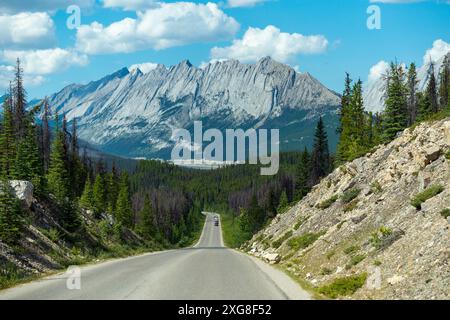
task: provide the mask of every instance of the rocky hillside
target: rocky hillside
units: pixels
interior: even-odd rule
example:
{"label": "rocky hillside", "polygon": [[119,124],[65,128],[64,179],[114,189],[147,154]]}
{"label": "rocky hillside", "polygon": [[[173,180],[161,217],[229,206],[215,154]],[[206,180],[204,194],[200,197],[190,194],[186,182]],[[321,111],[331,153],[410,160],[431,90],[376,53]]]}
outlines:
{"label": "rocky hillside", "polygon": [[22,203],[25,221],[19,242],[13,245],[9,245],[0,241],[0,289],[16,284],[23,280],[29,279],[35,276],[66,268],[71,265],[77,265],[106,258],[127,256],[136,253],[162,249],[161,245],[156,243],[144,240],[134,232],[125,228],[119,229],[113,227],[113,219],[110,215],[104,214],[101,220],[95,219],[92,212],[84,210],[80,211],[82,221],[80,230],[72,233],[63,228],[60,222],[61,213],[52,200],[36,200],[33,195],[33,186],[30,182],[13,180],[10,184],[16,196]]}
{"label": "rocky hillside", "polygon": [[[337,106],[341,103],[338,95],[325,87],[308,73],[299,73],[290,67],[267,57],[254,64],[245,64],[235,60],[212,63],[202,68],[195,67],[188,60],[171,67],[160,65],[144,73],[137,68],[130,69],[124,68],[111,75],[85,85],[70,85],[48,98],[51,107],[66,115],[69,121],[77,117],[79,136],[100,150],[129,157],[158,157],[168,159],[173,145],[171,140],[172,130],[176,128],[191,129],[194,120],[203,120],[205,130],[209,128],[240,128],[245,129],[253,127],[281,128],[282,149],[299,148],[311,143],[314,129],[319,115],[324,116],[330,133],[335,131]],[[330,141],[334,146],[337,141]]]}
{"label": "rocky hillside", "polygon": [[356,299],[450,299],[450,118],[438,122],[421,124],[415,128],[408,129],[392,142],[379,147],[371,153],[337,169],[312,190],[308,196],[284,214],[278,216],[249,242],[244,249],[255,255],[280,265],[314,291],[322,296],[333,298]]}

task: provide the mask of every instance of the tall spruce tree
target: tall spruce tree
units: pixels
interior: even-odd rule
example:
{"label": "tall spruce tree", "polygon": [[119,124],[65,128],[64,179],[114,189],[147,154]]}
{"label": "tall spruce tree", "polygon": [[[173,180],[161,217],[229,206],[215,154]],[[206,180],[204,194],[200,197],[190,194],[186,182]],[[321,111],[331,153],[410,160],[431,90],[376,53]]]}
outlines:
{"label": "tall spruce tree", "polygon": [[155,220],[155,215],[149,195],[147,194],[144,199],[144,204],[142,209],[140,212],[140,217],[139,230],[142,235],[146,238],[152,238],[156,237],[157,229],[156,231]]}
{"label": "tall spruce tree", "polygon": [[13,115],[11,105],[11,100],[9,95],[5,100],[3,104],[3,112],[2,127],[0,133],[0,166],[3,178],[4,177],[6,180],[11,179],[15,170],[14,165],[15,165],[16,141],[14,129]]}
{"label": "tall spruce tree", "polygon": [[324,177],[329,173],[331,168],[330,163],[330,158],[328,144],[328,140],[327,135],[322,117],[320,117],[316,129],[314,143],[314,147],[312,152],[311,161],[311,173],[310,177],[311,185],[315,185]]}
{"label": "tall spruce tree", "polygon": [[428,84],[426,90],[426,94],[430,104],[430,110],[432,113],[436,113],[440,110],[439,109],[437,90],[437,83],[435,75],[435,64],[432,62],[429,69],[428,74]]}
{"label": "tall spruce tree", "polygon": [[444,58],[440,73],[439,80],[440,84],[439,89],[439,106],[441,110],[445,109],[449,104],[450,100],[449,101],[450,75],[450,53],[444,57]]}
{"label": "tall spruce tree", "polygon": [[43,104],[43,112],[41,120],[42,122],[42,154],[44,169],[45,173],[47,173],[49,168],[51,148],[51,133],[50,126],[49,122],[50,122],[51,113],[47,97],[45,98]]}
{"label": "tall spruce tree", "polygon": [[384,123],[383,142],[389,142],[395,138],[398,133],[402,131],[407,127],[408,121],[407,105],[404,81],[404,74],[402,66],[395,63],[391,63],[388,80],[386,105],[384,117]]}
{"label": "tall spruce tree", "polygon": [[294,200],[299,201],[307,195],[310,190],[309,182],[310,166],[310,155],[306,147],[302,153],[299,161],[296,167],[295,189],[294,194]]}
{"label": "tall spruce tree", "polygon": [[23,70],[21,66],[20,60],[21,59],[17,58],[15,69],[15,75],[14,80],[12,84],[12,105],[14,117],[15,131],[17,138],[20,139],[24,137],[26,132],[26,126],[24,122],[26,119],[26,107],[27,103],[26,98],[26,92],[23,83]]}
{"label": "tall spruce tree", "polygon": [[0,241],[10,244],[15,244],[19,239],[23,223],[22,221],[21,214],[20,203],[13,194],[11,189],[9,183],[8,179],[3,174],[0,178]]}
{"label": "tall spruce tree", "polygon": [[415,123],[418,112],[417,89],[418,82],[417,75],[416,67],[415,63],[411,63],[408,69],[407,78],[407,99],[408,121],[407,126],[410,126]]}
{"label": "tall spruce tree", "polygon": [[116,207],[116,220],[122,225],[126,227],[133,227],[134,223],[134,218],[131,206],[131,202],[130,198],[129,187],[128,173],[124,172],[121,175],[119,190]]}
{"label": "tall spruce tree", "polygon": [[339,112],[339,123],[337,133],[341,136],[337,148],[335,162],[337,166],[341,164],[346,161],[346,141],[348,138],[348,127],[350,118],[349,111],[350,103],[352,92],[351,86],[352,82],[349,73],[346,73],[344,88],[343,94],[341,100],[341,106]]}

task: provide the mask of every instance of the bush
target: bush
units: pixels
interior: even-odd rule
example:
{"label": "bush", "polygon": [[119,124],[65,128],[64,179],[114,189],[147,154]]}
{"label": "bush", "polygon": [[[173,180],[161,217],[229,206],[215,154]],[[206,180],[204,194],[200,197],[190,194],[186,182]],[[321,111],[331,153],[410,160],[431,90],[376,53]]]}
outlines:
{"label": "bush", "polygon": [[448,209],[445,209],[441,211],[441,215],[446,219],[446,218],[450,217],[450,208],[446,208]]}
{"label": "bush", "polygon": [[320,232],[316,233],[307,233],[301,236],[290,239],[288,243],[291,248],[295,250],[304,249],[308,247],[314,243],[318,238],[324,234],[326,233],[324,232]]}
{"label": "bush", "polygon": [[350,255],[354,253],[355,253],[360,250],[360,247],[356,245],[352,245],[354,246],[350,246],[344,249],[344,253],[348,255]]}
{"label": "bush", "polygon": [[356,255],[351,258],[350,262],[346,265],[346,269],[349,269],[354,266],[358,264],[366,258],[367,257],[363,254],[358,254],[360,255]]}
{"label": "bush", "polygon": [[444,187],[440,185],[433,185],[428,188],[422,192],[416,195],[411,201],[411,205],[413,205],[416,209],[420,210],[421,208],[422,203],[423,203],[428,200],[441,193],[444,189]]}
{"label": "bush", "polygon": [[336,279],[330,284],[320,287],[318,291],[322,294],[330,298],[334,299],[340,296],[346,296],[351,295],[364,285],[367,278],[367,273],[363,273],[359,275],[345,277]]}
{"label": "bush", "polygon": [[344,203],[348,203],[355,199],[355,198],[360,194],[361,190],[357,188],[353,188],[345,192],[344,193],[341,197],[342,202]]}
{"label": "bush", "polygon": [[283,236],[276,240],[277,241],[272,242],[272,247],[276,249],[280,247],[284,241],[285,241],[292,236],[293,232],[291,230],[287,232],[283,235]]}
{"label": "bush", "polygon": [[300,219],[294,226],[294,230],[298,230],[300,227],[301,226],[310,218],[308,217],[304,217]]}
{"label": "bush", "polygon": [[445,153],[445,158],[448,160],[450,160],[450,149],[449,151]]}
{"label": "bush", "polygon": [[335,195],[330,198],[322,202],[316,206],[318,209],[322,209],[323,210],[328,208],[334,203],[338,200],[338,196],[336,195]]}

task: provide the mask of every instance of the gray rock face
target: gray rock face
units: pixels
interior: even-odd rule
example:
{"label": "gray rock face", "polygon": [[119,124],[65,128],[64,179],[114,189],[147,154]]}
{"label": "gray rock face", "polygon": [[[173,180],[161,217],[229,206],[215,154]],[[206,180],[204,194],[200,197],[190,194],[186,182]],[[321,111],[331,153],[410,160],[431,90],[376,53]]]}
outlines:
{"label": "gray rock face", "polygon": [[71,85],[50,97],[50,105],[61,113],[65,113],[69,121],[77,117],[80,137],[106,151],[111,151],[129,156],[150,156],[172,146],[171,137],[172,128],[189,128],[195,120],[203,120],[204,128],[243,128],[267,126],[283,128],[288,124],[296,123],[299,128],[313,128],[319,115],[334,114],[340,102],[339,96],[325,87],[308,73],[299,73],[288,66],[277,62],[268,57],[255,64],[244,64],[234,60],[209,64],[203,68],[198,68],[185,61],[175,66],[167,68],[162,64],[144,75],[138,68],[131,71],[125,68],[100,80],[84,85]]}
{"label": "gray rock face", "polygon": [[[450,150],[450,141],[447,137],[450,126],[450,118],[432,123],[424,123],[413,129],[407,129],[397,139],[386,145],[380,146],[372,153],[346,164],[335,170],[319,184],[300,202],[290,210],[272,220],[271,224],[254,236],[243,248],[259,258],[277,252],[282,258],[280,265],[315,286],[325,285],[340,277],[358,274],[367,273],[373,284],[360,289],[350,298],[361,299],[450,299],[450,274],[449,270],[450,252],[450,217],[446,219],[440,213],[450,206],[450,161],[443,156]],[[307,234],[324,234],[305,249],[293,250],[288,239],[274,250],[273,241],[290,231],[293,237],[301,237]],[[350,207],[339,199],[325,210],[317,206],[335,195],[339,197],[350,187],[362,190]],[[445,188],[442,192],[425,201],[418,212],[410,200],[431,185],[440,185]],[[380,270],[374,276],[372,271],[374,265]],[[341,270],[332,275],[330,270]],[[299,229],[293,228],[301,221]]]}
{"label": "gray rock face", "polygon": [[33,193],[34,187],[32,183],[28,181],[15,180],[11,180],[9,183],[12,190],[16,197],[20,200],[24,201],[27,205],[29,207],[30,207],[33,201]]}

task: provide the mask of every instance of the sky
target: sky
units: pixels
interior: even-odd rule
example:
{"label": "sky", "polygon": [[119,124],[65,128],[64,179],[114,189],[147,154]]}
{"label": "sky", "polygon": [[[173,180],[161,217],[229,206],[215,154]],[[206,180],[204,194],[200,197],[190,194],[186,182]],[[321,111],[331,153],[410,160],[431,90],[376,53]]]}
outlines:
{"label": "sky", "polygon": [[151,70],[157,64],[174,65],[186,59],[197,66],[220,60],[237,59],[246,63],[253,63],[266,56],[290,65],[299,72],[308,72],[329,88],[338,92],[342,91],[345,72],[349,72],[353,79],[360,78],[365,82],[374,80],[381,74],[386,63],[394,60],[407,63],[416,62],[420,67],[425,59],[437,59],[450,50],[450,0],[248,0],[194,1],[122,0],[0,0],[0,92],[5,92],[11,77],[16,58],[21,57],[28,98],[41,98],[56,92],[71,83],[87,83],[123,68],[138,65],[143,70]]}

